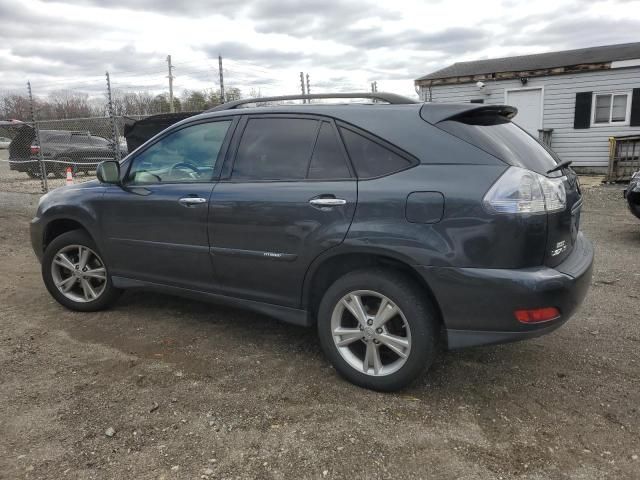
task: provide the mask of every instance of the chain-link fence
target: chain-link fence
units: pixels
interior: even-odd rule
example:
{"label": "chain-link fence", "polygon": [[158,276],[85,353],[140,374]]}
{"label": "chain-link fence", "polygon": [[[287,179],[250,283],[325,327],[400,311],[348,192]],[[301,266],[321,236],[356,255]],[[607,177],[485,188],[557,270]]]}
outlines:
{"label": "chain-link fence", "polygon": [[45,193],[51,189],[71,183],[83,182],[95,178],[95,173],[98,163],[107,160],[119,160],[127,154],[127,145],[123,135],[125,123],[137,119],[144,118],[143,114],[130,117],[114,116],[109,79],[107,75],[104,110],[107,116],[101,116],[55,120],[42,120],[38,118],[42,108],[28,83],[28,95],[24,115],[31,118],[18,120],[0,120],[0,190],[9,192],[32,193]]}
{"label": "chain-link fence", "polygon": [[[127,139],[131,149],[176,121],[224,102],[241,98],[241,89],[231,85],[243,85],[250,97],[297,93],[301,88],[299,72],[293,71],[286,81],[276,77],[272,72],[259,66],[228,60],[230,67],[222,69],[226,79],[224,92],[215,86],[221,72],[219,62],[202,65],[198,62],[177,63],[170,67],[173,89],[173,94],[166,91],[167,81],[167,70],[157,65],[151,70],[119,72],[112,79],[109,74],[42,82],[27,84],[27,88],[0,92],[0,191],[32,193],[42,193],[71,182],[76,183],[94,178],[97,163],[109,159],[119,159],[127,153],[127,144],[123,138],[126,123],[153,115],[154,120],[131,129]],[[331,88],[338,92],[366,90],[344,79],[331,78],[326,81],[317,81],[312,88],[319,89]],[[309,77],[305,76],[304,89],[310,91]],[[167,118],[155,118],[165,114]]]}
{"label": "chain-link fence", "polygon": [[75,182],[92,178],[98,163],[116,158],[115,149],[120,149],[120,156],[126,155],[126,145],[122,145],[113,138],[110,118],[106,117],[75,119],[53,120],[26,123],[14,129],[15,133],[9,145],[7,162],[9,178],[13,180],[13,187],[33,189],[34,179],[43,192],[66,184],[68,176],[71,176],[69,180]]}

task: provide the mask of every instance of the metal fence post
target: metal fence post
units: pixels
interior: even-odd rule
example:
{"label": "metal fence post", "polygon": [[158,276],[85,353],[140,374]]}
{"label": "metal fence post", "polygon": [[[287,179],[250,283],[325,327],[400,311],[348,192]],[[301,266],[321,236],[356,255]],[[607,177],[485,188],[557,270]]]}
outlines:
{"label": "metal fence post", "polygon": [[41,189],[42,193],[48,193],[47,173],[45,164],[43,158],[42,146],[40,140],[39,127],[36,121],[34,103],[32,94],[32,90],[31,85],[29,80],[27,83],[28,89],[30,113],[33,126],[35,134],[35,142],[38,147],[38,160],[40,169]]}
{"label": "metal fence post", "polygon": [[108,105],[107,103],[108,112],[111,122],[112,132],[112,136],[114,159],[119,162],[121,159],[121,153],[120,148],[118,131],[116,123],[116,119],[114,113],[112,99],[112,95],[109,72],[107,70],[106,74],[107,90],[107,97]]}

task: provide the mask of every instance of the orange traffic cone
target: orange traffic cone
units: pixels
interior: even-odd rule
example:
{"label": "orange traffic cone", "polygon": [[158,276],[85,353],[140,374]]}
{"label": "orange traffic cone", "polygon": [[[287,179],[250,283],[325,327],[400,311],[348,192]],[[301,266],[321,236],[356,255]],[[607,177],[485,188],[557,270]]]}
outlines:
{"label": "orange traffic cone", "polygon": [[66,172],[66,185],[71,185],[74,183],[73,180],[72,168],[71,167],[67,167]]}

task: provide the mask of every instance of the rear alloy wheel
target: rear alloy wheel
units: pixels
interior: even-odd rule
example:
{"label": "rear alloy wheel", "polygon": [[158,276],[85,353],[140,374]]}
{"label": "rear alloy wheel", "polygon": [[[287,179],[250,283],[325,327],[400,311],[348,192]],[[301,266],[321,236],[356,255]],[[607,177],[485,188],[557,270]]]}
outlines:
{"label": "rear alloy wheel", "polygon": [[389,375],[399,370],[405,363],[411,351],[411,334],[410,327],[401,309],[382,293],[366,290],[359,290],[346,294],[335,307],[331,319],[331,330],[335,346],[343,359],[355,370],[368,375],[379,376]]}
{"label": "rear alloy wheel", "polygon": [[350,273],[339,279],[330,287],[322,301],[318,313],[318,326],[321,343],[325,353],[340,374],[355,384],[375,390],[390,391],[402,388],[412,381],[430,365],[434,358],[438,326],[437,318],[425,292],[404,276],[392,270],[372,269]]}
{"label": "rear alloy wheel", "polygon": [[42,262],[42,268],[43,278],[50,293],[58,302],[70,309],[84,311],[94,311],[107,307],[117,296],[118,290],[114,288],[109,277],[107,267],[100,255],[93,241],[85,231],[75,230],[56,237],[46,249]]}

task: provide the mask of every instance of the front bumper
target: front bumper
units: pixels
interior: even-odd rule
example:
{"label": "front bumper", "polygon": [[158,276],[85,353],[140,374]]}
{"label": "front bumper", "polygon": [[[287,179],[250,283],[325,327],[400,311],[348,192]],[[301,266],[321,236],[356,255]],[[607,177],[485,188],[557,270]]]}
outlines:
{"label": "front bumper", "polygon": [[43,248],[43,234],[42,223],[39,217],[36,217],[31,220],[30,225],[30,236],[32,247],[39,261],[41,262],[44,253]]}
{"label": "front bumper", "polygon": [[629,209],[633,215],[640,219],[640,174],[635,174],[630,183],[627,189],[624,190],[623,195],[626,200]]}
{"label": "front bumper", "polygon": [[[437,267],[417,267],[431,288],[440,308],[445,326],[449,349],[454,349],[516,341],[546,334],[556,329],[569,319],[583,300],[590,285],[594,255],[593,245],[579,232],[572,253],[559,265],[553,268],[544,266],[524,269],[492,269]],[[520,309],[534,309],[543,307],[557,307],[562,315],[557,319],[539,324],[524,324],[517,321],[513,311]]]}

